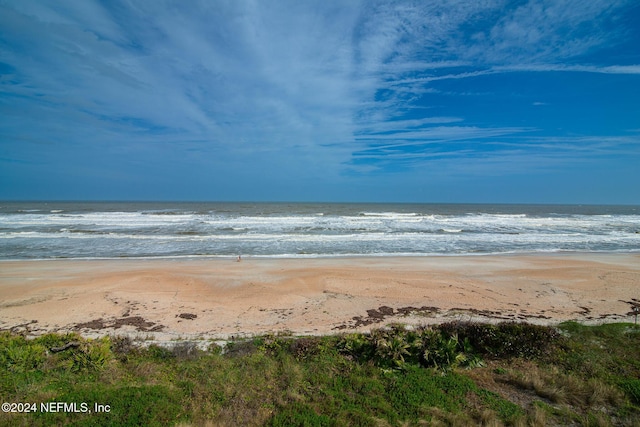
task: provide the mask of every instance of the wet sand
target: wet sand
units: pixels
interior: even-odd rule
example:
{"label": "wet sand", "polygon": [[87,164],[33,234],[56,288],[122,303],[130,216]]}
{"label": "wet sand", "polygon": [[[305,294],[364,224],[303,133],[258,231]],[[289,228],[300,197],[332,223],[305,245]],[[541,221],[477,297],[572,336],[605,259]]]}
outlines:
{"label": "wet sand", "polygon": [[456,320],[496,321],[511,320],[553,324],[567,320],[595,323],[633,320],[632,307],[640,303],[640,254],[589,254],[495,256],[385,257],[298,259],[243,258],[242,262],[230,259],[0,261],[0,329],[37,335],[48,332],[76,331],[88,337],[112,334],[168,340],[178,338],[201,338],[226,339],[230,337],[290,331],[295,334],[323,334],[355,330],[367,330],[390,323],[427,324]]}

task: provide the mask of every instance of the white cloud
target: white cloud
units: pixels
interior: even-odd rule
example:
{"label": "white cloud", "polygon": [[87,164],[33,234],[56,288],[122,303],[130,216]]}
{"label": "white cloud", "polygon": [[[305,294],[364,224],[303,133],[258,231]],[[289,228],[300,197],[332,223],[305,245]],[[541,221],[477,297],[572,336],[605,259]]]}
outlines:
{"label": "white cloud", "polygon": [[[421,129],[396,131],[391,133],[367,134],[361,137],[361,139],[371,141],[401,141],[392,145],[395,146],[404,146],[430,143],[434,141],[444,143],[451,141],[469,140],[494,137],[512,135],[523,132],[531,131],[533,129],[510,127],[512,128],[496,128],[465,126],[436,126]],[[406,141],[417,141],[415,142],[404,142]]]}
{"label": "white cloud", "polygon": [[557,1],[553,0],[530,0],[500,18],[487,35],[486,42],[471,51],[472,57],[489,64],[501,65],[506,64],[552,62],[551,63],[581,55],[617,36],[614,29],[604,27],[602,18],[628,2],[624,0],[617,1],[605,0],[592,0],[587,2],[580,0]]}
{"label": "white cloud", "polygon": [[[379,149],[395,150],[393,157],[431,157],[430,153],[403,154],[397,150],[435,142],[452,143],[449,153],[467,154],[454,144],[460,140],[511,137],[531,129],[490,124],[465,125],[464,115],[433,113],[424,98],[436,92],[435,83],[520,71],[575,71],[616,74],[640,74],[640,65],[580,64],[575,59],[617,36],[602,26],[602,19],[630,2],[529,0],[516,6],[504,0],[420,2],[391,1],[307,2],[294,1],[138,2],[133,3],[86,1],[71,3],[21,2],[0,6],[0,25],[9,41],[0,45],[2,60],[14,67],[16,84],[5,86],[16,97],[11,106],[12,121],[29,130],[28,110],[39,117],[42,135],[28,130],[26,137],[64,143],[70,129],[74,129],[76,143],[109,145],[114,152],[142,153],[172,146],[187,146],[213,165],[241,164],[245,159],[263,157],[278,167],[335,174],[351,162],[351,156],[375,145]],[[2,130],[15,129],[5,122],[0,124]],[[569,65],[562,62],[568,57],[575,60]]]}

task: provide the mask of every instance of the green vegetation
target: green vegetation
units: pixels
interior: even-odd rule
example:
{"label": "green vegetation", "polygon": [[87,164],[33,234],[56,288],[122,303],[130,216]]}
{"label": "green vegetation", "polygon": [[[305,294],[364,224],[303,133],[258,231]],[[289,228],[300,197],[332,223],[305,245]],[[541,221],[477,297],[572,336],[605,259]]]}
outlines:
{"label": "green vegetation", "polygon": [[[108,425],[119,426],[156,425],[160,426],[223,425],[313,426],[511,425],[520,426],[569,425],[602,426],[640,424],[640,329],[629,323],[593,326],[565,323],[556,328],[517,323],[491,325],[471,323],[449,323],[437,327],[409,329],[397,324],[365,334],[357,333],[323,337],[300,337],[268,335],[230,343],[223,349],[213,343],[205,352],[189,342],[180,342],[170,349],[154,346],[139,349],[129,339],[117,336],[88,341],[77,335],[47,335],[32,339],[6,333],[0,333],[0,394],[3,402],[30,403],[31,413],[0,412],[0,425]],[[41,402],[58,411],[42,411]],[[55,407],[55,401],[77,406]]]}

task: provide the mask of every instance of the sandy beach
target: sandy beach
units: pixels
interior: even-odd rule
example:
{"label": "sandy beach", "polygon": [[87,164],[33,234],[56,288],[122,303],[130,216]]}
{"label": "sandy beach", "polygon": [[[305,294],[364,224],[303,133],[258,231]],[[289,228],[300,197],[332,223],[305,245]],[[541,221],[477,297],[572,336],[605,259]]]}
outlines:
{"label": "sandy beach", "polygon": [[514,320],[550,324],[572,319],[583,322],[633,321],[632,307],[640,301],[640,254],[589,254],[494,256],[388,257],[294,259],[244,258],[241,263],[233,259],[96,260],[5,261],[0,263],[0,329],[36,335],[54,331],[75,331],[89,337],[111,334],[125,334],[162,340],[181,338],[226,339],[230,337],[290,331],[295,334],[322,334],[375,328],[389,323],[426,324],[457,320]]}

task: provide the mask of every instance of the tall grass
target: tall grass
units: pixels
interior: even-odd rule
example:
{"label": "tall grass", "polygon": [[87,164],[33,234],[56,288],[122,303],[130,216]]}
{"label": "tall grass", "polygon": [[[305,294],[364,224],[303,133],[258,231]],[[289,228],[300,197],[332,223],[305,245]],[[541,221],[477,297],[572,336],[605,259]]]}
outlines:
{"label": "tall grass", "polygon": [[[161,347],[137,348],[129,339],[115,336],[88,341],[76,335],[47,335],[34,339],[0,332],[0,394],[4,402],[83,402],[110,405],[109,413],[0,413],[0,425],[144,425],[287,426],[291,425],[330,426],[477,425],[636,425],[640,415],[638,401],[640,362],[638,331],[630,325],[590,327],[574,324],[563,324],[557,329],[519,324],[488,325],[468,324],[449,324],[438,327],[410,329],[395,325],[370,332],[321,337],[263,336],[233,343],[223,350],[213,344],[206,352],[185,341],[170,349]],[[50,351],[72,342],[78,344],[58,352]],[[498,338],[511,334],[509,340],[501,343]],[[580,369],[588,358],[588,369]]]}

